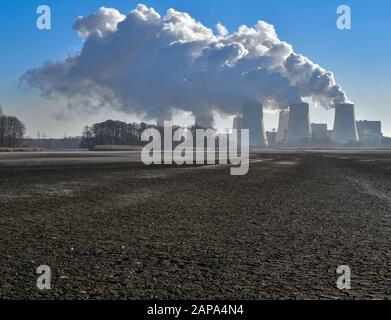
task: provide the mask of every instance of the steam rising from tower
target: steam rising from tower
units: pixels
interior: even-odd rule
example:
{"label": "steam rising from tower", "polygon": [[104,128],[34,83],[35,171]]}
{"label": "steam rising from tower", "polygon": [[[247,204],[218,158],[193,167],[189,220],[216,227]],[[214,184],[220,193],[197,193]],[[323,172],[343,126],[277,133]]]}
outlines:
{"label": "steam rising from tower", "polygon": [[202,127],[212,127],[214,111],[227,115],[240,114],[242,105],[249,101],[260,101],[269,109],[284,109],[292,102],[300,103],[304,97],[312,98],[315,104],[330,107],[347,101],[345,93],[336,82],[333,73],[316,64],[306,57],[294,52],[292,45],[280,39],[273,25],[259,20],[254,27],[243,25],[231,33],[220,23],[216,32],[197,21],[187,13],[170,9],[162,16],[152,8],[141,4],[125,15],[114,8],[102,8],[97,12],[76,19],[73,28],[83,40],[83,46],[80,52],[68,56],[62,60],[46,63],[39,68],[28,70],[23,77],[24,82],[38,89],[43,96],[65,98],[67,106],[52,115],[57,119],[67,119],[75,115],[87,116],[108,108],[130,114],[137,114],[148,120],[170,120],[174,109],[193,113]]}

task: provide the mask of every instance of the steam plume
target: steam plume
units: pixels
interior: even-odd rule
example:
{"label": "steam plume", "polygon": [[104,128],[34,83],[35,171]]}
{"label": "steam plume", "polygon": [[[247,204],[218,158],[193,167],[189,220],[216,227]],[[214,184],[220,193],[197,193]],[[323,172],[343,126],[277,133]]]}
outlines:
{"label": "steam plume", "polygon": [[61,61],[47,63],[38,69],[28,70],[22,79],[39,90],[45,97],[62,96],[68,99],[68,106],[56,114],[56,118],[65,118],[71,113],[86,114],[98,111],[101,107],[107,107],[126,112],[142,114],[147,118],[168,119],[173,108],[192,112],[198,118],[211,122],[213,110],[229,115],[240,113],[243,105],[248,102],[261,102],[267,108],[277,109],[286,107],[290,103],[300,102],[305,97],[311,97],[315,103],[328,108],[347,101],[346,95],[336,83],[333,73],[325,70],[305,57],[294,52],[291,45],[279,39],[273,26],[260,20],[253,28],[243,25],[231,34],[221,22],[216,26],[217,34],[193,18],[189,14],[171,9],[162,17],[153,9],[141,4],[125,16],[115,9],[102,8],[96,13],[77,19],[73,27],[84,40],[82,51]]}

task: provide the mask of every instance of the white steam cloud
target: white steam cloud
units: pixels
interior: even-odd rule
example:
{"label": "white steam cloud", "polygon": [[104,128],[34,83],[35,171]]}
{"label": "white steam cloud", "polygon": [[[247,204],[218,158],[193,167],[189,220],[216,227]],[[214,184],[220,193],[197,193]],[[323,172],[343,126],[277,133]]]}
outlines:
{"label": "white steam cloud", "polygon": [[40,68],[27,71],[23,77],[24,81],[40,90],[43,95],[51,97],[62,96],[68,99],[68,106],[56,114],[56,118],[65,118],[72,114],[86,114],[99,111],[103,106],[130,113],[139,113],[150,119],[169,119],[173,109],[191,111],[203,125],[211,125],[214,110],[229,115],[240,113],[244,102],[263,102],[266,108],[278,109],[286,107],[290,103],[309,97],[317,104],[328,108],[347,100],[346,95],[336,83],[333,73],[325,70],[305,57],[294,52],[291,45],[279,39],[273,26],[260,20],[253,28],[243,25],[235,32],[231,33],[219,22],[216,27],[217,34],[187,14],[170,9],[163,18],[155,10],[144,5],[139,5],[126,16],[115,9],[102,8],[96,13],[77,19],[73,27],[85,41],[81,52],[58,62],[47,63]]}

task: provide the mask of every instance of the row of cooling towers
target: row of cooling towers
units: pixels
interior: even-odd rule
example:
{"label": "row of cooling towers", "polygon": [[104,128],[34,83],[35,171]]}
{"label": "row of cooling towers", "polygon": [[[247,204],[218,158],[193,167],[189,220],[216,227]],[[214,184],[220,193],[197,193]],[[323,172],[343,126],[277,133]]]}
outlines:
{"label": "row of cooling towers", "polygon": [[[280,111],[279,122],[277,137],[277,142],[282,143],[288,146],[296,146],[300,145],[305,141],[309,141],[312,137],[309,113],[309,103],[298,103],[296,104],[291,104],[288,109]],[[243,112],[243,116],[234,118],[234,129],[249,129],[250,141],[250,146],[255,147],[267,147],[268,143],[264,127],[263,114],[263,108],[262,104],[256,103],[253,103],[244,105]],[[358,142],[358,135],[355,117],[354,105],[346,103],[335,106],[335,114],[334,127],[332,135],[332,141],[340,145],[353,144]]]}

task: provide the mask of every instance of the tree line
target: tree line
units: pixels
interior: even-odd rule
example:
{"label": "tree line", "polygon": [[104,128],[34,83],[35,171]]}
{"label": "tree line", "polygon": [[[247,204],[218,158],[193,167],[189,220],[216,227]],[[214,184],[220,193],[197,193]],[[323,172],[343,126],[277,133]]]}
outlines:
{"label": "tree line", "polygon": [[[144,131],[151,128],[158,130],[163,137],[164,128],[160,126],[143,123],[127,123],[119,121],[108,120],[103,122],[94,124],[91,126],[87,126],[83,129],[80,147],[91,149],[97,146],[112,145],[144,146],[147,142],[141,141],[141,136]],[[174,125],[173,132],[180,127]],[[189,129],[195,133],[195,126]]]}
{"label": "tree line", "polygon": [[0,114],[0,147],[14,147],[18,146],[21,142],[26,130],[25,126],[20,120],[13,116],[9,116]]}
{"label": "tree line", "polygon": [[92,148],[98,145],[141,145],[141,135],[144,130],[149,126],[144,123],[139,124],[133,123],[127,123],[119,121],[108,120],[101,123],[96,123],[91,126],[86,126],[82,133],[82,138],[80,146],[83,148]]}

